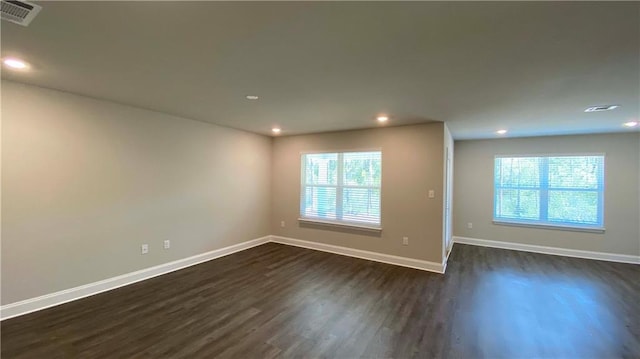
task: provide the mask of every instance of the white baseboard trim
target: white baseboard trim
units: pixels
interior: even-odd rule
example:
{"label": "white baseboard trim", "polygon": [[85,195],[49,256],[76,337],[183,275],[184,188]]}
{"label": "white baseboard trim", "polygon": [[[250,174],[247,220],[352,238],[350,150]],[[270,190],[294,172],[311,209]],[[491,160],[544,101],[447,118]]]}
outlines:
{"label": "white baseboard trim", "polygon": [[352,257],[390,264],[443,274],[446,267],[446,261],[439,263],[403,257],[356,249],[320,243],[279,236],[271,236],[271,242],[300,247]]}
{"label": "white baseboard trim", "polygon": [[[92,283],[29,299],[5,305],[0,306],[0,321],[62,304],[118,288],[228,255],[270,242],[300,247],[347,256],[438,273],[445,273],[447,259],[439,263],[338,246],[279,236],[266,236],[260,238],[163,264]],[[457,243],[505,249],[564,256],[636,264],[640,264],[640,256],[627,255],[560,248],[454,236],[452,242]]]}
{"label": "white baseboard trim", "polygon": [[21,301],[1,306],[0,309],[0,320],[3,320],[41,310],[90,296],[148,279],[208,261],[257,246],[269,242],[272,236],[266,236],[258,239],[251,240],[219,249],[159,265],[92,283]]}
{"label": "white baseboard trim", "polygon": [[489,240],[465,237],[460,237],[454,236],[452,240],[456,243],[504,249],[515,250],[562,256],[608,261],[635,264],[640,264],[640,256],[627,255],[599,252],[570,249],[544,246]]}
{"label": "white baseboard trim", "polygon": [[337,246],[278,236],[266,236],[260,238],[178,260],[84,285],[0,306],[0,320],[5,320],[87,297],[128,285],[175,271],[267,243],[272,242],[364,259],[438,273],[444,273],[446,266],[446,259],[441,263],[432,262]]}

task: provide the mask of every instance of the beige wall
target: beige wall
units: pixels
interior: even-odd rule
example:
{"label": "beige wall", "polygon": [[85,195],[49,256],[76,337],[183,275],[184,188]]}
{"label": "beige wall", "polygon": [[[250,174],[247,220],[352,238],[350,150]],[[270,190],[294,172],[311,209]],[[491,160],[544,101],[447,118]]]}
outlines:
{"label": "beige wall", "polygon": [[[444,149],[452,146],[445,124],[439,123],[275,138],[275,139],[150,111],[3,80],[2,84],[1,173],[2,305],[138,270],[271,234],[440,263],[443,255]],[[465,141],[455,142],[454,169],[453,234],[457,236],[602,252],[640,255],[640,133]],[[605,233],[601,234],[492,225],[493,159],[496,154],[537,154],[606,152]],[[383,153],[382,233],[378,235],[359,231],[299,225],[300,157],[302,152],[351,150],[381,148]],[[150,254],[140,255],[140,244],[149,243]],[[165,238],[173,241],[170,251],[161,249]],[[428,200],[428,189],[434,189],[437,197]],[[409,246],[402,245],[402,236],[409,236]],[[467,222],[473,222],[473,230],[466,227]]]}
{"label": "beige wall", "polygon": [[[454,235],[464,237],[601,252],[632,255],[640,255],[640,217],[639,200],[640,192],[639,181],[640,133],[633,133],[544,137],[533,138],[466,141],[455,142],[454,215]],[[605,224],[606,230],[604,234],[504,226],[492,224],[493,206],[493,157],[498,154],[553,154],[555,153],[606,153],[605,162]],[[473,229],[466,228],[468,221],[473,223]]]}
{"label": "beige wall", "polygon": [[[275,138],[273,145],[272,193],[273,197],[272,218],[272,232],[276,235],[435,262],[440,263],[442,259],[443,183],[444,126],[441,122],[419,125]],[[382,190],[381,203],[383,232],[378,237],[355,231],[343,231],[327,228],[311,228],[298,225],[301,166],[300,152],[354,150],[382,148]],[[427,199],[429,189],[435,189],[435,199]],[[409,236],[409,246],[402,245],[402,236]],[[280,221],[285,221],[285,227],[281,228]]]}
{"label": "beige wall", "polygon": [[[2,305],[96,281],[238,243],[270,234],[270,216],[271,140],[266,137],[66,93],[2,81]],[[150,244],[150,253],[142,256],[139,248],[142,243]],[[162,241],[171,239],[172,249],[162,250]]]}

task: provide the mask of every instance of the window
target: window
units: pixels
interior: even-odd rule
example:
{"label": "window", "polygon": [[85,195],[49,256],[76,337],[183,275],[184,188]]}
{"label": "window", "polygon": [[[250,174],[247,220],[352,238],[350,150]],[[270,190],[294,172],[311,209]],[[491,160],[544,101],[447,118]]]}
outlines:
{"label": "window", "polygon": [[377,228],[380,228],[381,168],[382,164],[380,151],[363,152],[323,153],[302,154],[301,202],[300,211],[301,219]]}
{"label": "window", "polygon": [[591,229],[603,229],[604,155],[586,155],[582,156],[564,155],[562,156],[515,157],[498,156],[495,158],[494,207],[494,222]]}

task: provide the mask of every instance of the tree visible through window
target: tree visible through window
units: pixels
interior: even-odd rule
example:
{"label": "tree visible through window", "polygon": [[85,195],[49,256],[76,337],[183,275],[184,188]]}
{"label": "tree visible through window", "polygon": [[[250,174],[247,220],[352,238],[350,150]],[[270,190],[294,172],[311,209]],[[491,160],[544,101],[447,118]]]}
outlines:
{"label": "tree visible through window", "polygon": [[301,217],[306,218],[367,225],[376,227],[380,225],[381,166],[381,152],[376,150],[371,152],[315,153],[302,155]]}
{"label": "tree visible through window", "polygon": [[499,156],[495,158],[494,209],[494,221],[501,222],[550,225],[569,227],[603,228],[604,156],[570,156],[513,157],[505,157]]}

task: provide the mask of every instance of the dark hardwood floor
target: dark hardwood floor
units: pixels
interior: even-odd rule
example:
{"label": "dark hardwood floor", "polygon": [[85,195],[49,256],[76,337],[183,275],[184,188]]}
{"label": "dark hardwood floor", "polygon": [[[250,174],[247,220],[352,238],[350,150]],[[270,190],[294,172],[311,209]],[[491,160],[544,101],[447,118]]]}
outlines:
{"label": "dark hardwood floor", "polygon": [[241,358],[304,357],[349,358],[366,357],[429,358],[640,358],[640,266],[569,258],[456,244],[450,257],[446,275],[442,275],[294,247],[270,243],[206,263],[78,301],[1,322],[2,358]]}

